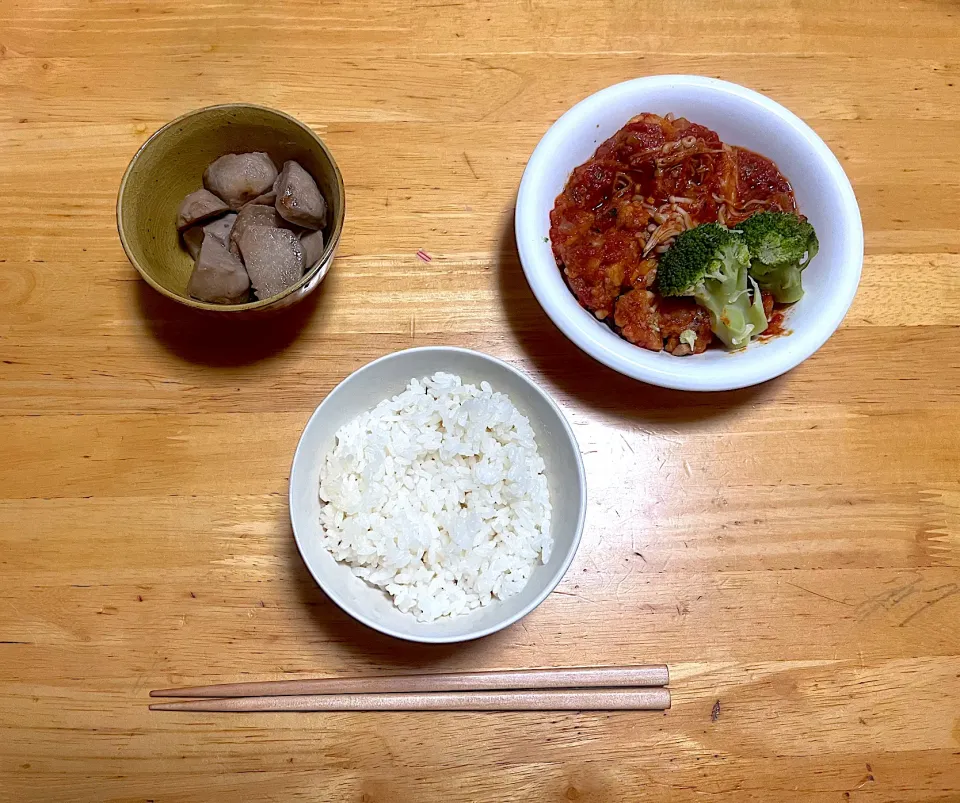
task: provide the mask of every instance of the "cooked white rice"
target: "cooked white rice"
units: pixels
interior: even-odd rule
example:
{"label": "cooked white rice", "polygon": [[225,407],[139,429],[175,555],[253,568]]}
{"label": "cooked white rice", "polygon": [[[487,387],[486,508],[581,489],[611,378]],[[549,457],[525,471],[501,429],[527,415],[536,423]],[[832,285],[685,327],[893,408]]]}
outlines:
{"label": "cooked white rice", "polygon": [[411,380],[405,391],[353,420],[337,431],[335,448],[325,456],[320,477],[322,543],[335,559],[348,565],[355,575],[388,593],[399,610],[411,613],[422,621],[461,614],[515,594],[523,588],[537,565],[549,559],[551,506],[544,468],[530,423],[503,393],[494,392],[488,383],[464,384],[458,376],[440,372],[429,378]]}

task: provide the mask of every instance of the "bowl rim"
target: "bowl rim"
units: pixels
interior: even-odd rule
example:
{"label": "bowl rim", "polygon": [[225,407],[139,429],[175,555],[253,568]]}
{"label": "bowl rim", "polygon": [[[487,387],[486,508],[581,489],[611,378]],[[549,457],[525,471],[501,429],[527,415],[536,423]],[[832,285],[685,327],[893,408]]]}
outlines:
{"label": "bowl rim", "polygon": [[[389,636],[410,642],[436,644],[464,642],[484,637],[511,626],[534,610],[550,595],[566,574],[579,548],[585,523],[587,507],[587,483],[582,454],[573,429],[560,407],[534,380],[521,370],[500,359],[479,351],[455,346],[423,346],[388,353],[362,366],[349,374],[325,395],[304,426],[291,463],[288,497],[289,515],[296,545],[304,564],[324,594],[345,613],[370,628]],[[540,396],[556,414],[562,425],[564,434],[574,450],[579,496],[579,514],[571,544],[559,568],[532,601],[515,614],[487,627],[459,635],[421,636],[402,633],[375,621],[362,612],[354,609],[329,588],[307,558],[303,544],[309,535],[299,533],[294,513],[295,469],[301,456],[307,431],[316,419],[320,418],[324,405],[339,389],[364,372],[375,370],[379,364],[416,352],[468,354],[497,365],[514,374]]]}
{"label": "bowl rim", "polygon": [[[180,115],[153,132],[139,147],[125,170],[119,186],[116,205],[116,218],[118,234],[127,259],[150,286],[168,298],[192,308],[224,313],[249,311],[272,306],[282,299],[298,291],[313,280],[319,272],[321,280],[329,270],[342,233],[345,218],[346,196],[342,173],[331,151],[311,127],[285,112],[258,104],[243,102],[233,102],[207,106],[192,110]],[[240,304],[219,304],[202,301],[174,293],[159,283],[144,269],[133,255],[124,229],[122,209],[129,179],[136,164],[151,144],[170,128],[188,119],[219,110],[234,110],[239,109],[254,109],[272,114],[287,120],[309,135],[319,147],[331,165],[336,181],[336,190],[339,202],[338,210],[329,228],[330,236],[325,238],[324,249],[318,260],[297,282],[278,294],[262,300]]]}
{"label": "bowl rim", "polygon": [[[760,93],[735,83],[696,75],[656,75],[636,78],[601,89],[577,103],[552,124],[535,148],[524,170],[517,197],[515,233],[522,269],[538,302],[561,332],[594,359],[623,374],[650,384],[678,390],[699,391],[726,391],[756,385],[786,373],[815,353],[837,329],[851,306],[861,278],[864,248],[862,220],[854,191],[836,156],[810,126],[782,105]],[[724,376],[711,380],[696,376],[693,364],[658,366],[640,364],[631,350],[629,356],[617,352],[604,342],[592,316],[584,318],[583,309],[563,282],[565,292],[561,297],[550,285],[547,272],[560,273],[552,256],[547,266],[529,232],[540,231],[540,213],[531,200],[535,187],[551,174],[549,167],[556,144],[583,124],[581,119],[616,98],[636,92],[674,88],[689,87],[746,100],[783,125],[791,128],[805,140],[829,177],[831,192],[836,193],[846,219],[843,259],[838,270],[838,290],[825,310],[826,315],[802,339],[795,333],[797,348],[772,359],[745,365],[737,364],[736,356],[745,352],[731,352],[729,369]],[[756,348],[763,343],[755,343],[749,348]]]}

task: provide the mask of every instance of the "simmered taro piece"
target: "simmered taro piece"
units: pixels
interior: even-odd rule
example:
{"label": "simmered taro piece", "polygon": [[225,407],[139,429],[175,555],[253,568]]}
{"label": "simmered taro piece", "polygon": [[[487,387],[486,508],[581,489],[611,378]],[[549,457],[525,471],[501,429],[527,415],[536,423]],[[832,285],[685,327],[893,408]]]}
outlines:
{"label": "simmered taro piece", "polygon": [[209,165],[203,174],[203,182],[205,187],[220,198],[233,209],[238,210],[244,204],[270,191],[277,178],[277,169],[270,157],[263,152],[236,154],[226,154]]}
{"label": "simmered taro piece", "polygon": [[326,203],[313,177],[296,161],[286,161],[281,173],[266,152],[226,154],[208,166],[203,176],[204,187],[184,199],[178,214],[178,226],[184,246],[196,262],[188,287],[189,294],[201,300],[218,303],[244,303],[251,299],[251,287],[261,301],[276,296],[301,279],[306,268],[317,264],[323,254],[325,241],[322,231],[327,215]]}
{"label": "simmered taro piece", "polygon": [[228,246],[231,232],[238,218],[237,214],[231,212],[206,224],[203,228],[205,233],[218,239],[224,246]]}
{"label": "simmered taro piece", "polygon": [[274,189],[271,189],[248,202],[250,205],[265,205],[274,206],[276,201],[277,195]]}
{"label": "simmered taro piece", "polygon": [[256,295],[261,301],[278,294],[301,278],[304,268],[304,255],[296,234],[288,229],[251,225],[244,229],[239,239],[240,251]]}
{"label": "simmered taro piece", "polygon": [[229,249],[236,256],[241,257],[239,242],[245,230],[252,226],[258,226],[278,228],[286,227],[286,223],[279,215],[273,206],[249,204],[242,208],[237,217],[232,229],[229,240]]}
{"label": "simmered taro piece", "polygon": [[187,288],[189,295],[200,300],[215,303],[243,303],[249,300],[250,281],[246,270],[240,260],[228,251],[222,242],[214,236],[205,236]]}
{"label": "simmered taro piece", "polygon": [[229,211],[228,206],[216,195],[205,189],[199,189],[186,197],[179,207],[177,221],[177,229],[181,231]]}
{"label": "simmered taro piece", "polygon": [[183,231],[182,234],[183,243],[191,257],[195,260],[200,252],[205,235],[204,226],[194,226]]}
{"label": "simmered taro piece", "polygon": [[326,203],[313,177],[296,161],[287,161],[277,179],[275,189],[277,194],[276,207],[279,213],[289,222],[312,230],[321,229],[326,223]]}
{"label": "simmered taro piece", "polygon": [[324,239],[323,232],[318,230],[305,233],[300,238],[300,245],[304,255],[304,266],[306,270],[311,267],[319,260],[324,248]]}
{"label": "simmered taro piece", "polygon": [[194,226],[182,232],[184,243],[191,256],[195,259],[199,253],[204,237],[208,235],[217,238],[225,247],[229,246],[229,239],[231,231],[238,215],[230,212],[202,226]]}

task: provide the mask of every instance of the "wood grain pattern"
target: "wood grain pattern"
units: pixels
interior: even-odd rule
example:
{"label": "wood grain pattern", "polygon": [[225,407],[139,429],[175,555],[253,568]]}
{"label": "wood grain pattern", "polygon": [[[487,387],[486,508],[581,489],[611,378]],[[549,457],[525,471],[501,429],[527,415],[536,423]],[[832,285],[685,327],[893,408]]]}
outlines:
{"label": "wood grain pattern", "polygon": [[[952,0],[632,3],[621,0],[413,3],[408,0],[250,3],[9,0],[0,11],[0,465],[0,801],[626,801],[954,801],[960,799],[960,481],[960,11]],[[618,80],[668,71],[720,76],[764,91],[805,118],[838,154],[854,185],[863,213],[867,251],[860,293],[841,329],[818,354],[786,377],[746,391],[695,396],[638,385],[593,363],[560,336],[537,306],[520,272],[511,233],[514,196],[526,159],[549,124],[576,100]],[[532,374],[562,405],[580,438],[590,482],[588,525],[578,557],[555,594],[522,623],[479,642],[439,648],[401,644],[355,625],[318,592],[292,546],[285,499],[289,463],[301,428],[317,403],[347,373],[388,351],[426,343],[464,345],[500,356]],[[233,100],[260,102],[292,113],[318,130],[336,154],[347,184],[348,224],[332,274],[312,299],[271,323],[224,332],[166,302],[141,283],[120,250],[113,214],[117,184],[130,156],[154,129],[189,108]],[[670,662],[674,705],[668,713],[517,713],[149,714],[149,688],[200,683],[413,671],[453,671]]]}

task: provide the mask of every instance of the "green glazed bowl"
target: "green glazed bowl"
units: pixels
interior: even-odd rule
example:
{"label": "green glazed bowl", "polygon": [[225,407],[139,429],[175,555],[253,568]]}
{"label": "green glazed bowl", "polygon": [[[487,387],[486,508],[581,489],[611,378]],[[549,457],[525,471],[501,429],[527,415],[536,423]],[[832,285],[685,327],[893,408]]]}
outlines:
{"label": "green glazed bowl", "polygon": [[[316,288],[330,269],[342,230],[345,212],[345,194],[342,176],[330,151],[309,127],[282,112],[250,104],[236,103],[203,108],[183,115],[156,131],[135,154],[121,181],[117,205],[118,232],[127,257],[146,282],[163,295],[192,308],[223,313],[252,313],[284,307],[302,299]],[[276,296],[248,303],[229,305],[204,302],[189,297],[185,291],[193,268],[193,261],[181,245],[175,223],[179,204],[187,194],[202,187],[202,175],[207,165],[226,153],[266,151],[280,167],[286,160],[297,160],[315,179],[329,206],[324,252],[318,262],[307,269],[299,281]]]}

